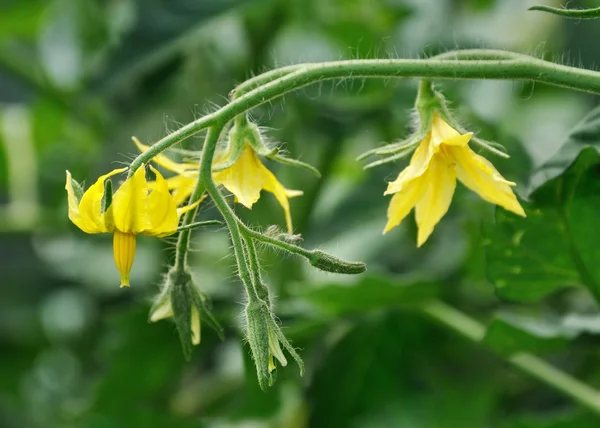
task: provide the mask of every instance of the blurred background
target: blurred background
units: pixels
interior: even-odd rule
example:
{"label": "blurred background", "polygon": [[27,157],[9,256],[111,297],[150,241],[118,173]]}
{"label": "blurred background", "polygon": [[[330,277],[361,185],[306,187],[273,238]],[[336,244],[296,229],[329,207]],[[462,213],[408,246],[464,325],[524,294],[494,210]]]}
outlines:
{"label": "blurred background", "polygon": [[[494,220],[496,210],[460,185],[450,211],[423,249],[416,249],[413,215],[398,228],[382,237],[389,197],[382,197],[386,184],[403,168],[403,161],[365,172],[355,158],[359,153],[408,134],[416,80],[324,83],[301,91],[253,111],[253,118],[292,155],[320,169],[321,180],[302,170],[268,163],[285,187],[303,190],[305,195],[291,200],[294,224],[308,248],[321,248],[341,257],[368,262],[368,273],[352,278],[312,271],[304,262],[263,248],[261,256],[283,326],[308,366],[303,379],[292,364],[278,371],[278,383],[266,393],[260,391],[240,326],[244,298],[235,275],[227,232],[218,228],[194,231],[191,261],[197,283],[212,300],[215,313],[227,330],[224,342],[206,327],[190,362],[185,361],[173,322],[148,323],[149,304],[173,255],[173,239],[139,238],[131,289],[120,289],[109,235],[86,235],[66,219],[65,169],[87,183],[135,156],[132,134],[148,144],[224,103],[233,86],[270,68],[296,63],[355,58],[421,57],[457,48],[484,47],[514,50],[593,69],[600,61],[600,26],[595,21],[569,21],[526,9],[537,2],[514,0],[0,0],[0,428],[74,427],[295,427],[536,428],[597,426],[598,419],[555,391],[521,373],[490,352],[437,325],[418,310],[418,303],[436,296],[496,329],[485,338],[500,353],[526,348],[591,385],[600,385],[599,347],[600,317],[590,295],[581,288],[547,290],[533,271],[517,291],[494,279],[486,259],[506,257]],[[438,82],[463,123],[483,137],[506,145],[513,159],[492,159],[506,178],[518,182],[517,193],[526,197],[530,173],[561,147],[573,126],[599,101],[590,95],[539,85],[510,82]],[[252,226],[284,225],[283,214],[272,195],[266,193],[251,211],[236,205],[236,211]],[[200,211],[203,219],[218,218],[210,203]],[[180,147],[198,150],[201,137],[186,140]],[[594,1],[571,1],[569,7],[597,7]]]}

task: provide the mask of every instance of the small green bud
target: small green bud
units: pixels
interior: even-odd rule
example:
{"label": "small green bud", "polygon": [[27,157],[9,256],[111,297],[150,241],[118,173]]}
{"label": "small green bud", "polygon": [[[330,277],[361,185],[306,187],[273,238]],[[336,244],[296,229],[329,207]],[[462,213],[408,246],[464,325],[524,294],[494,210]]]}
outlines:
{"label": "small green bud", "polygon": [[304,373],[304,365],[301,359],[289,342],[282,333],[269,308],[265,302],[261,301],[252,301],[246,305],[245,313],[246,317],[247,338],[255,364],[260,387],[264,390],[273,385],[276,379],[276,360],[282,366],[287,366],[287,361],[282,351],[281,344],[287,350],[299,366],[301,375]]}
{"label": "small green bud", "polygon": [[161,292],[156,298],[150,312],[149,320],[153,322],[172,317],[176,325],[180,338],[185,358],[190,360],[192,351],[192,345],[199,345],[201,338],[201,318],[205,319],[216,331],[222,338],[222,329],[206,305],[206,298],[192,281],[191,274],[186,270],[173,267],[166,276]]}
{"label": "small green bud", "polygon": [[312,266],[324,271],[328,272],[344,274],[359,274],[366,271],[366,264],[361,262],[348,262],[320,250],[314,250],[310,252],[309,261]]}

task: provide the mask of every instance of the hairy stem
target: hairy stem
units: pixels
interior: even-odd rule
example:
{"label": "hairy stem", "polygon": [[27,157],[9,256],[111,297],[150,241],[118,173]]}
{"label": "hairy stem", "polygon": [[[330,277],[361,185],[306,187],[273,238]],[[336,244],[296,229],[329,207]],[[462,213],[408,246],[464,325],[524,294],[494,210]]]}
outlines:
{"label": "hairy stem", "polygon": [[[554,367],[538,357],[527,352],[518,352],[506,358],[507,362],[532,377],[562,393],[596,414],[600,414],[600,392],[583,383],[566,373]],[[448,328],[476,343],[480,343],[485,335],[485,327],[474,319],[444,303],[436,300],[429,303],[422,307],[422,311],[431,318]]]}
{"label": "hairy stem", "polygon": [[[433,56],[429,59],[450,60],[497,60],[518,59],[529,58],[525,55],[502,50],[486,49],[468,49],[466,50],[454,50]],[[284,76],[305,66],[305,64],[296,64],[278,68],[261,74],[245,81],[236,87],[230,94],[230,98],[235,99],[255,88],[276,79]]]}
{"label": "hairy stem", "polygon": [[252,276],[246,260],[243,239],[238,226],[238,222],[236,216],[216,186],[212,178],[212,163],[219,136],[224,126],[224,122],[219,122],[209,127],[209,135],[213,136],[209,139],[208,135],[203,148],[200,164],[200,168],[199,181],[202,181],[206,190],[223,217],[229,230],[234,251],[238,273],[244,286],[250,302],[260,300],[253,285]]}
{"label": "hairy stem", "polygon": [[529,80],[593,93],[600,94],[600,72],[561,65],[527,56],[521,55],[517,59],[499,60],[471,60],[409,59],[366,60],[353,60],[306,64],[285,75],[258,87],[232,101],[218,110],[186,125],[162,139],[136,158],[131,164],[131,172],[135,171],[141,165],[169,147],[213,125],[226,123],[251,109],[268,102],[287,93],[324,80],[343,78],[395,78],[418,77],[433,79],[484,79]]}
{"label": "hairy stem", "polygon": [[[185,213],[181,224],[179,228],[180,232],[177,239],[175,262],[174,268],[182,270],[187,264],[187,256],[189,252],[189,242],[192,229],[190,226],[193,222],[199,208],[197,207]],[[189,199],[188,204],[193,204],[201,198],[205,190],[205,185],[199,173],[195,187]],[[205,139],[204,145],[216,144],[219,136],[209,130]]]}

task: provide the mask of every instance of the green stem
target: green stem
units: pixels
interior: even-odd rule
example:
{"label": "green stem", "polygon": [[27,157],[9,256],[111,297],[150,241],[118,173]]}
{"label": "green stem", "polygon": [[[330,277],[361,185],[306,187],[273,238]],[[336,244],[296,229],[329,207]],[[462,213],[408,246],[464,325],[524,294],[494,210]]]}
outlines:
{"label": "green stem", "polygon": [[141,165],[169,147],[191,136],[208,127],[229,122],[238,115],[290,92],[320,81],[339,78],[395,78],[418,77],[434,79],[492,79],[529,80],[593,93],[600,94],[600,72],[557,64],[531,57],[522,56],[518,59],[502,60],[457,60],[453,61],[433,59],[352,60],[307,64],[284,76],[256,88],[234,100],[213,113],[204,116],[182,127],[159,141],[137,157],[131,164],[131,172],[135,171]]}
{"label": "green stem", "polygon": [[296,245],[274,238],[265,235],[250,228],[240,221],[239,226],[242,233],[249,240],[253,239],[271,246],[277,247],[289,252],[295,254],[299,255],[308,259],[312,258],[312,251]]}
{"label": "green stem", "polygon": [[567,18],[576,19],[595,19],[600,18],[600,7],[587,9],[576,9],[558,8],[547,6],[541,5],[537,5],[529,8],[528,10],[533,11],[542,11],[547,12]]}
{"label": "green stem", "polygon": [[258,296],[271,308],[271,302],[268,287],[264,283],[262,279],[260,262],[259,261],[257,249],[253,239],[245,234],[241,228],[241,232],[244,238],[246,245],[249,266],[253,281],[253,285]]}
{"label": "green stem", "polygon": [[[183,270],[187,265],[187,258],[189,251],[189,244],[192,228],[191,226],[199,208],[197,207],[185,213],[183,220],[178,230],[180,230],[176,246],[176,252],[174,269]],[[193,204],[201,198],[205,190],[205,185],[199,173],[195,187],[189,199],[188,204]],[[216,144],[218,140],[218,133],[216,134],[209,129],[205,139],[204,145]]]}
{"label": "green stem", "polygon": [[217,208],[223,217],[229,230],[234,251],[238,273],[248,296],[249,302],[261,301],[253,286],[252,276],[248,267],[244,253],[244,246],[243,239],[238,226],[238,222],[236,216],[222,195],[217,188],[212,178],[212,163],[219,136],[224,126],[225,122],[218,122],[209,127],[209,135],[213,135],[213,138],[207,138],[203,147],[202,156],[200,162],[200,169],[199,178],[204,184],[206,190]]}
{"label": "green stem", "polygon": [[[506,51],[489,49],[469,49],[465,50],[454,50],[435,55],[429,59],[452,60],[493,60],[529,58],[525,55]],[[306,64],[297,64],[279,68],[263,73],[245,81],[236,87],[231,93],[230,98],[235,99],[255,88],[278,78],[282,77],[303,67]]]}
{"label": "green stem", "polygon": [[[507,362],[518,368],[525,373],[560,392],[596,414],[600,414],[600,392],[581,382],[568,374],[557,369],[543,360],[536,356],[525,352],[518,352],[507,358]],[[437,300],[429,303],[422,307],[422,311],[431,318],[448,328],[476,343],[480,343],[485,335],[485,328],[482,324],[463,313]]]}

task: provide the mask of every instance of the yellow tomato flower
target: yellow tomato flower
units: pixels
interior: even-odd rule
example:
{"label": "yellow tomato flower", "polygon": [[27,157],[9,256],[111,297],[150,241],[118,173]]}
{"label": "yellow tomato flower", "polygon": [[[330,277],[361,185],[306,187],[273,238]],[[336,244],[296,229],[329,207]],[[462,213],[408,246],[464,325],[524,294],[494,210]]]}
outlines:
{"label": "yellow tomato flower", "polygon": [[177,230],[180,215],[196,207],[197,203],[180,209],[169,192],[167,182],[157,170],[151,167],[156,177],[155,185],[150,191],[145,176],[145,168],[141,167],[122,184],[112,197],[112,203],[104,210],[102,205],[105,198],[105,181],[112,176],[125,171],[127,168],[116,169],[100,177],[83,195],[79,201],[75,192],[70,172],[66,171],[66,188],[68,196],[68,215],[70,220],[83,231],[90,234],[103,233],[113,233],[113,248],[115,263],[120,273],[121,287],[129,287],[129,277],[136,250],[136,235],[140,234],[148,236],[163,237],[174,234]]}
{"label": "yellow tomato flower", "polygon": [[[263,165],[254,149],[248,144],[244,144],[241,154],[235,163],[229,167],[213,173],[213,178],[216,184],[222,185],[234,195],[236,201],[249,209],[259,200],[261,191],[266,190],[274,195],[284,211],[288,232],[292,233],[293,229],[289,202],[289,198],[302,195],[302,191],[286,189],[277,179],[274,174]],[[185,200],[191,193],[196,182],[198,165],[175,162],[161,154],[152,159],[161,167],[179,174],[166,180],[169,188],[174,190],[173,196],[179,201]],[[215,157],[214,163],[215,168],[226,162],[230,155],[230,151],[225,151]],[[149,146],[144,145],[134,138],[134,142],[142,153],[148,150]]]}
{"label": "yellow tomato flower", "polygon": [[448,211],[454,192],[457,178],[466,186],[490,203],[496,204],[518,215],[526,216],[511,188],[515,183],[505,180],[489,161],[476,153],[468,146],[472,133],[462,135],[443,120],[439,115],[435,112],[430,131],[419,144],[411,159],[409,166],[402,171],[395,181],[389,183],[385,195],[393,194],[388,210],[388,220],[384,233],[399,225],[414,207],[418,230],[417,247],[423,245],[433,231],[434,227]]}
{"label": "yellow tomato flower", "polygon": [[[235,201],[250,209],[254,203],[258,201],[262,190],[268,191],[274,195],[284,211],[288,233],[292,233],[293,229],[289,203],[288,198],[302,195],[303,191],[292,190],[286,189],[277,179],[274,174],[265,167],[260,160],[257,154],[249,144],[245,144],[241,154],[237,161],[231,166],[223,170],[214,172],[213,177],[216,183],[222,185],[235,196]],[[215,159],[215,165],[225,161],[229,155],[225,154]]]}

